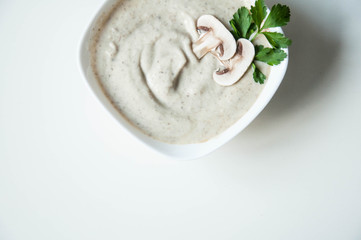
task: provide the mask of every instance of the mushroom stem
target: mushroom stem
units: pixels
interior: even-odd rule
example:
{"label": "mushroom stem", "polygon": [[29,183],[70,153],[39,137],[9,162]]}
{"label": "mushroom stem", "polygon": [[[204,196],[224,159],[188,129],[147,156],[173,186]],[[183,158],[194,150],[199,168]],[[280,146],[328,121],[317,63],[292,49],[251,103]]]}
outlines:
{"label": "mushroom stem", "polygon": [[211,51],[217,48],[222,45],[222,43],[220,39],[216,38],[212,38],[207,36],[208,35],[208,31],[207,33],[203,35],[200,39],[195,42],[193,46],[193,50],[196,56],[200,59],[206,54]]}
{"label": "mushroom stem", "polygon": [[210,52],[215,56],[220,63],[226,68],[231,68],[230,61],[231,60],[221,60],[217,53],[214,51]]}

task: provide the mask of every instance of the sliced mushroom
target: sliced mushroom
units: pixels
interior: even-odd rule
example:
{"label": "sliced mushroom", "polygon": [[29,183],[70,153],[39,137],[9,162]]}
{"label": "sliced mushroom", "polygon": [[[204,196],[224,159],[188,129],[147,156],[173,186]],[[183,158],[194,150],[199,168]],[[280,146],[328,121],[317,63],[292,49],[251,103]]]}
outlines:
{"label": "sliced mushroom", "polygon": [[211,15],[203,15],[198,19],[197,24],[197,29],[200,34],[200,38],[193,44],[193,50],[196,56],[200,59],[206,54],[211,51],[215,52],[220,60],[227,60],[233,57],[236,51],[236,43],[233,36],[230,32],[218,19]]}
{"label": "sliced mushroom", "polygon": [[235,83],[240,80],[251,64],[255,55],[255,50],[253,44],[249,40],[245,39],[239,39],[237,42],[237,51],[235,55],[230,60],[226,61],[220,61],[225,67],[224,69],[218,70],[213,73],[213,79],[219,84],[223,86],[229,86]]}

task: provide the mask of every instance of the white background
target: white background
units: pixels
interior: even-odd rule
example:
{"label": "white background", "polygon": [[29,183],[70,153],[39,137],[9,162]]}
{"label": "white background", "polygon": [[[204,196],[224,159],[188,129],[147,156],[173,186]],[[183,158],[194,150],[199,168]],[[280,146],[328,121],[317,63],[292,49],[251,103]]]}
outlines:
{"label": "white background", "polygon": [[[290,66],[283,83],[271,102],[253,123],[233,140],[207,157],[191,161],[176,161],[157,155],[126,134],[106,112],[90,92],[81,76],[77,61],[79,43],[87,25],[104,0],[0,0],[0,240],[108,239],[206,240],[361,240],[361,40],[361,4],[359,0],[340,1],[284,0],[292,9],[291,23],[284,30],[293,41],[290,51]],[[271,7],[276,1],[266,1]]]}

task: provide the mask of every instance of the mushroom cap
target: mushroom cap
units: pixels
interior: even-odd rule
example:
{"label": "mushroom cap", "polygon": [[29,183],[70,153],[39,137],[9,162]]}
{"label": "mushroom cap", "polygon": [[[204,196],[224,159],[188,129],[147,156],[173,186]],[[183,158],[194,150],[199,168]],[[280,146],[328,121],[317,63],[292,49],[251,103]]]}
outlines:
{"label": "mushroom cap", "polygon": [[254,46],[249,40],[242,38],[237,41],[237,51],[233,58],[229,60],[229,67],[223,70],[214,72],[213,77],[214,81],[223,86],[228,86],[232,85],[241,79],[241,78],[247,70],[251,64],[253,60],[255,55],[255,51]]}
{"label": "mushroom cap", "polygon": [[211,15],[202,15],[197,21],[197,28],[200,28],[205,27],[211,29],[212,29],[214,37],[219,39],[221,41],[223,54],[219,54],[219,59],[222,60],[227,60],[233,57],[236,51],[236,43],[234,38],[230,31],[221,23],[218,19]]}

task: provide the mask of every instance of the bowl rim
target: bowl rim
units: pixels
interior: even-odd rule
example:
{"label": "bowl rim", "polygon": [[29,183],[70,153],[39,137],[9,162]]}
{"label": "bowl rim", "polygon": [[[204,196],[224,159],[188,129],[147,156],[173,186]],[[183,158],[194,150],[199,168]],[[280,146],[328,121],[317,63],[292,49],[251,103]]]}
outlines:
{"label": "bowl rim", "polygon": [[[260,113],[270,101],[274,95],[282,81],[286,73],[289,59],[289,53],[288,48],[283,49],[287,54],[287,58],[276,66],[271,66],[270,74],[266,81],[263,89],[249,110],[243,116],[227,129],[218,135],[204,142],[189,144],[171,144],[159,141],[147,136],[125,119],[117,109],[113,106],[101,87],[99,82],[95,78],[91,70],[89,53],[88,49],[88,45],[92,31],[99,17],[105,12],[109,11],[118,0],[106,0],[93,17],[83,34],[78,49],[78,63],[82,76],[93,95],[113,119],[117,121],[122,129],[145,146],[154,151],[163,155],[174,159],[187,160],[198,158],[209,154],[224,145],[245,129]],[[281,27],[271,29],[274,31],[283,33]]]}

